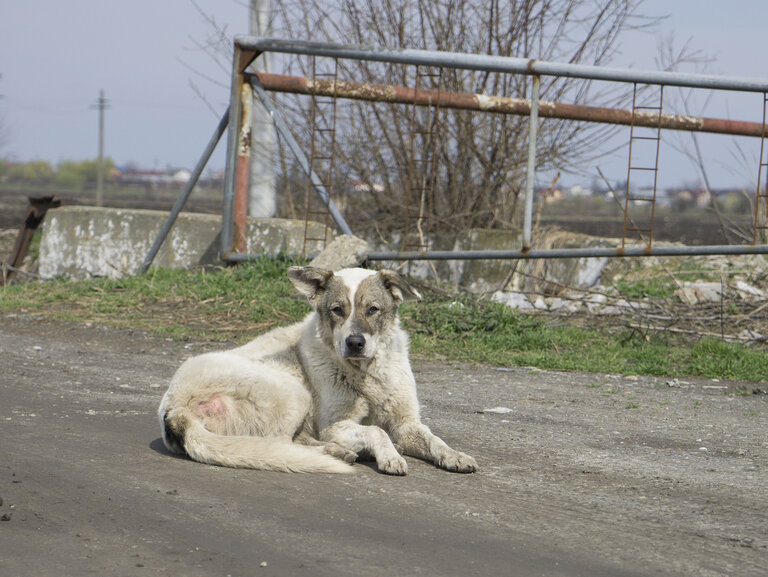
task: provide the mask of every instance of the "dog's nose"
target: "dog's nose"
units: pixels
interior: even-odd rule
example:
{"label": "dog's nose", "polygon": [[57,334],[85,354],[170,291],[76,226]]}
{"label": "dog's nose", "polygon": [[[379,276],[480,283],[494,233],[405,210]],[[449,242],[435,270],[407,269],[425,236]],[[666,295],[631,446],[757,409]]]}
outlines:
{"label": "dog's nose", "polygon": [[346,345],[349,352],[353,354],[357,354],[362,352],[365,346],[365,338],[361,335],[351,335],[346,338]]}

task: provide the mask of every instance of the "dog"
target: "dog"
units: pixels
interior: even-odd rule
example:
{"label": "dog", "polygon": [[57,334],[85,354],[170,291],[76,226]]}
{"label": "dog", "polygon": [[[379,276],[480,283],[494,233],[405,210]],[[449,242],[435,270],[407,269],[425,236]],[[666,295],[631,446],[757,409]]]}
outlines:
{"label": "dog", "polygon": [[334,273],[317,267],[289,267],[287,275],[297,290],[308,299],[314,310],[303,321],[288,327],[277,328],[234,350],[203,354],[186,360],[175,373],[157,411],[166,448],[200,462],[223,466],[292,472],[351,473],[354,460],[364,455],[375,460],[378,470],[389,475],[406,475],[409,465],[400,453],[429,461],[448,471],[470,473],[478,469],[474,458],[451,448],[421,422],[415,381],[409,361],[408,336],[400,326],[398,311],[400,303],[422,297],[399,273],[385,270],[347,269]]}

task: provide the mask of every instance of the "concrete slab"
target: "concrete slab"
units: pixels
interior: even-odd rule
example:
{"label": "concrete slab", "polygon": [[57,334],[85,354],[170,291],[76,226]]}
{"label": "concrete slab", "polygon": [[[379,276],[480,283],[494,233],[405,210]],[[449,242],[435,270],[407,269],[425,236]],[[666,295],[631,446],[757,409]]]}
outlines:
{"label": "concrete slab", "polygon": [[[64,207],[49,213],[44,223],[39,258],[39,272],[42,278],[65,276],[76,279],[98,276],[114,278],[137,273],[140,267],[168,216],[168,212],[147,210],[88,207]],[[219,264],[221,216],[183,212],[179,216],[152,265],[167,268],[187,268],[198,265]],[[248,223],[246,252],[250,254],[299,254],[303,247],[304,221],[281,219],[252,219]],[[324,224],[310,223],[310,237],[317,238],[323,236]],[[318,253],[322,248],[321,243],[314,241],[307,246],[308,253]],[[334,237],[331,230],[329,240]]]}

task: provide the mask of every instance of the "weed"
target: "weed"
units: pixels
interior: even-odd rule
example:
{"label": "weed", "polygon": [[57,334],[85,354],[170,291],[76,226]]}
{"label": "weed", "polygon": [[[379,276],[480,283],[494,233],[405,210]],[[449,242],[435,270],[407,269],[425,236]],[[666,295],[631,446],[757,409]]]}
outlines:
{"label": "weed", "polygon": [[667,298],[673,295],[678,286],[671,277],[656,277],[658,278],[632,281],[620,280],[615,283],[614,287],[619,293],[628,298],[632,299],[655,298]]}

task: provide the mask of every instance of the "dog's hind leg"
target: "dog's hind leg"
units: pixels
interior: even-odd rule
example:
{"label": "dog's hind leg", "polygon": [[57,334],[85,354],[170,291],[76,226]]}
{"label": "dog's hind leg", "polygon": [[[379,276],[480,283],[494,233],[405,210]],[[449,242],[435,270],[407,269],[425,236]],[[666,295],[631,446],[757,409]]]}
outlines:
{"label": "dog's hind leg", "polygon": [[310,446],[321,447],[324,453],[325,453],[349,463],[353,463],[358,459],[358,455],[355,452],[348,450],[333,442],[326,442],[318,440],[305,431],[303,431],[294,438],[294,442],[304,445]]}
{"label": "dog's hind leg", "polygon": [[[165,425],[176,445],[172,449],[185,453],[194,460],[204,463],[223,466],[279,471],[339,473],[353,473],[354,469],[326,451],[324,446],[310,446],[294,443],[289,436],[269,436],[235,435],[219,434],[206,426],[198,413],[187,407],[182,407],[169,410],[165,417]],[[217,407],[220,401],[202,403],[203,411]]]}

